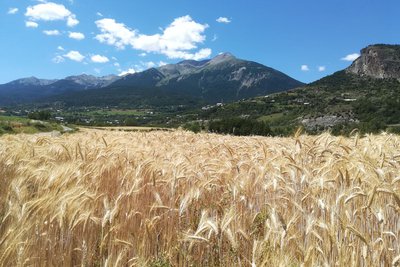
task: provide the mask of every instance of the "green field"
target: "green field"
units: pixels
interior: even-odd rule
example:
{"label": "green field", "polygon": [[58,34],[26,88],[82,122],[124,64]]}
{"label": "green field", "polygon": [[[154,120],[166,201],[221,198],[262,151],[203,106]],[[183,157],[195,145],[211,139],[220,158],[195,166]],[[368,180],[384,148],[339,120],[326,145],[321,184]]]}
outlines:
{"label": "green field", "polygon": [[98,110],[90,111],[86,113],[85,114],[85,115],[89,115],[106,116],[143,116],[151,112],[150,110],[146,110],[128,109],[102,109]]}
{"label": "green field", "polygon": [[258,118],[259,121],[269,122],[273,122],[282,118],[284,114],[282,113],[273,113],[275,114],[265,115]]}
{"label": "green field", "polygon": [[55,123],[46,122],[33,120],[26,118],[19,117],[15,116],[0,116],[0,135],[5,134],[26,133],[30,134],[42,132],[63,131],[63,128],[59,124]]}

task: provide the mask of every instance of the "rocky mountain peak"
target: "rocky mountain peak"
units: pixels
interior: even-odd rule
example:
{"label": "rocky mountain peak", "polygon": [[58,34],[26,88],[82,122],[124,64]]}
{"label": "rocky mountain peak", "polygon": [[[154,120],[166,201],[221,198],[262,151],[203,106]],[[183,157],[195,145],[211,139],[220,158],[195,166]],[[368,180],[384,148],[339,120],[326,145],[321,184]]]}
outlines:
{"label": "rocky mountain peak", "polygon": [[82,75],[70,76],[66,77],[65,80],[74,82],[74,83],[87,87],[87,88],[92,87],[103,87],[108,85],[119,78],[117,77],[119,76],[111,75],[101,77],[97,77],[92,75],[84,74],[80,74]]}
{"label": "rocky mountain peak", "polygon": [[346,69],[346,73],[352,73],[357,75],[370,77],[375,78],[391,78],[400,79],[400,45],[386,45],[380,44],[378,45],[371,45],[361,50],[361,54],[359,58],[354,61],[350,67]]}
{"label": "rocky mountain peak", "polygon": [[23,78],[13,81],[8,84],[13,85],[31,86],[44,86],[53,83],[58,80],[53,80],[39,79],[33,76],[31,77]]}
{"label": "rocky mountain peak", "polygon": [[211,61],[207,59],[208,60],[195,61],[197,60],[185,60],[178,63],[178,65],[191,66],[195,67],[199,67],[204,66],[207,62]]}
{"label": "rocky mountain peak", "polygon": [[228,52],[226,52],[218,55],[209,61],[210,64],[216,64],[224,62],[232,61],[237,59],[234,55]]}

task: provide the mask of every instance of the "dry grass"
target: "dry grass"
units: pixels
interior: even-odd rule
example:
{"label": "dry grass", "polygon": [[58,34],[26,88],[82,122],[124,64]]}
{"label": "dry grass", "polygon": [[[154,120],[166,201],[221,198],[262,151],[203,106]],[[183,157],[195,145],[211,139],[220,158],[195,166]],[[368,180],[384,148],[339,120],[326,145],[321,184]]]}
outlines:
{"label": "dry grass", "polygon": [[296,266],[396,266],[400,264],[399,232],[400,226],[400,137],[388,135],[347,138],[333,137],[327,134],[315,137],[303,136],[291,138],[236,137],[178,132],[125,133],[121,132],[88,131],[54,138],[23,135],[3,136],[0,141],[0,266]]}

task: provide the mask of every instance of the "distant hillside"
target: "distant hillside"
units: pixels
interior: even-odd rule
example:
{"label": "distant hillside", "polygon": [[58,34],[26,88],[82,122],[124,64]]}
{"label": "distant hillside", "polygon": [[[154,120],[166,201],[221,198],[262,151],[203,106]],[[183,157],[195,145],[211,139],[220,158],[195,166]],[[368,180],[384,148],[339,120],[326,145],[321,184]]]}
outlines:
{"label": "distant hillside", "polygon": [[51,80],[39,79],[35,77],[24,78],[13,81],[6,84],[0,85],[0,105],[9,105],[25,103],[32,103],[50,96],[59,95],[68,92],[100,88],[107,86],[117,79],[119,77],[113,75],[101,77],[97,77],[90,75],[82,74],[84,75],[72,76],[57,80]]}
{"label": "distant hillside", "polygon": [[6,84],[0,85],[0,105],[8,105],[16,103],[21,103],[38,99],[44,96],[42,92],[43,88],[57,81],[58,80],[51,80],[39,79],[35,77],[30,77],[28,78],[24,78],[13,81]]}

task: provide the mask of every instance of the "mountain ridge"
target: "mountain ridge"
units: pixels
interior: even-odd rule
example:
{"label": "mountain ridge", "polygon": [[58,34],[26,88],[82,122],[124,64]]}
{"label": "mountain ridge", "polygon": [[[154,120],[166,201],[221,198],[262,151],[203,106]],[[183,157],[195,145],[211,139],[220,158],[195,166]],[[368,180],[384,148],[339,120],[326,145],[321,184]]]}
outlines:
{"label": "mountain ridge", "polygon": [[[71,93],[76,97],[85,97],[85,90],[96,89],[99,94],[98,98],[99,103],[106,102],[111,92],[119,94],[135,95],[135,98],[150,97],[143,93],[145,89],[150,90],[155,94],[159,93],[163,95],[168,94],[174,95],[177,100],[171,102],[178,103],[180,97],[196,99],[210,103],[225,101],[232,101],[291,89],[304,84],[279,71],[256,62],[248,61],[237,58],[230,53],[223,53],[213,58],[199,61],[191,60],[185,60],[174,64],[170,64],[156,68],[151,68],[144,71],[118,77],[114,75],[99,77],[84,74],[76,76],[71,76],[50,82],[44,81],[42,86],[39,82],[29,84],[17,91],[13,91],[12,82],[0,86],[0,104],[15,103],[21,102],[26,103],[30,101],[63,101],[67,98],[71,100]],[[30,88],[30,92],[25,92]]]}
{"label": "mountain ridge", "polygon": [[0,104],[8,104],[10,105],[35,101],[45,97],[56,95],[70,91],[77,91],[100,88],[107,86],[113,82],[119,76],[111,75],[96,77],[92,75],[82,74],[78,75],[68,76],[62,79],[40,79],[33,76],[19,79],[0,85]]}
{"label": "mountain ridge", "polygon": [[[154,86],[168,90],[180,91],[186,94],[190,93],[194,96],[204,98],[206,101],[217,102],[223,99],[227,101],[259,95],[264,95],[270,93],[291,89],[304,84],[294,79],[279,71],[256,62],[239,59],[234,56],[230,53],[223,53],[209,60],[197,61],[190,60],[180,62],[176,64],[170,64],[160,67],[144,71],[152,73],[145,77],[149,80],[151,75],[155,76],[150,86]],[[132,80],[130,85],[139,85],[134,83],[138,76],[144,76],[144,72],[126,75],[124,83],[126,86],[128,80]],[[120,86],[119,80],[110,86]]]}

